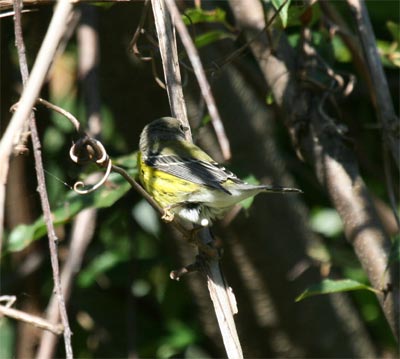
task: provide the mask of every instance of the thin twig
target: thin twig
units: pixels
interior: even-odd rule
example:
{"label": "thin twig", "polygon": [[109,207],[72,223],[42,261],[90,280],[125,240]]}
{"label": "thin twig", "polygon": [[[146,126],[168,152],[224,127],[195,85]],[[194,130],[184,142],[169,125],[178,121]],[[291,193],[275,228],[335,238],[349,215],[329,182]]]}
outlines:
{"label": "thin twig", "polygon": [[396,115],[389,88],[377,48],[376,40],[370,20],[369,15],[363,0],[346,0],[353,14],[355,20],[365,59],[369,70],[368,73],[371,79],[373,85],[371,94],[373,102],[376,108],[377,116],[382,125],[383,132],[383,136],[389,147],[393,158],[398,168],[400,168],[400,120]]}
{"label": "thin twig", "polygon": [[[52,220],[52,216],[47,193],[41,153],[41,146],[33,113],[31,109],[37,95],[34,96],[27,101],[23,102],[23,97],[28,88],[32,80],[28,80],[29,75],[25,52],[25,48],[22,33],[20,10],[21,10],[19,0],[14,0],[14,7],[15,15],[14,24],[15,28],[16,44],[18,52],[19,62],[21,73],[25,90],[14,118],[25,103],[27,115],[30,115],[29,123],[32,139],[32,143],[34,151],[35,165],[38,184],[38,191],[40,195],[41,204],[48,234],[49,244],[54,286],[57,297],[58,305],[61,315],[61,319],[63,326],[63,330],[66,354],[66,358],[73,358],[71,342],[71,331],[69,325],[68,318],[60,282],[59,267],[56,242],[57,240]],[[52,19],[56,18],[57,12],[60,13],[63,9],[61,0]],[[59,41],[55,41],[53,46],[54,52],[58,42]],[[40,52],[35,65],[35,67],[39,60]],[[37,88],[37,92],[39,92],[41,83]],[[53,20],[48,29],[50,31]],[[57,39],[57,35],[51,34]],[[23,121],[24,116],[20,115]],[[69,8],[65,7],[66,11]],[[45,39],[42,48],[44,47]]]}
{"label": "thin twig", "polygon": [[392,175],[390,157],[388,149],[386,143],[383,143],[383,163],[385,175],[386,183],[386,188],[389,199],[390,206],[396,222],[397,226],[397,232],[400,232],[400,221],[398,211],[398,204],[396,201],[394,190],[394,185]]}
{"label": "thin twig", "polygon": [[1,314],[14,319],[30,324],[36,327],[50,332],[56,335],[62,334],[64,330],[62,324],[54,324],[40,317],[29,314],[25,312],[2,305],[0,305],[0,314]]}
{"label": "thin twig", "polygon": [[138,42],[141,35],[145,30],[144,27],[145,21],[146,21],[149,8],[150,4],[150,0],[145,0],[144,3],[140,18],[137,27],[130,43],[129,48],[133,51],[134,55],[141,59],[143,61],[151,61],[153,60],[153,56],[150,57],[142,55],[138,47]]}
{"label": "thin twig", "polygon": [[50,109],[66,117],[71,123],[75,128],[75,129],[79,134],[82,131],[80,123],[76,118],[76,117],[69,112],[62,108],[58,106],[53,104],[48,101],[41,98],[37,98],[37,103],[41,104],[49,109]]}
{"label": "thin twig", "polygon": [[[15,15],[15,11],[7,11],[9,12],[0,13],[0,18],[4,18],[9,16],[13,16]],[[21,13],[26,13],[38,11],[34,9],[28,9],[26,10],[22,10]]]}
{"label": "thin twig", "polygon": [[183,93],[181,80],[181,76],[179,68],[179,61],[177,51],[176,39],[174,35],[174,30],[169,12],[165,8],[165,4],[163,0],[152,0],[152,5],[160,50],[165,80],[172,116],[176,118],[189,129],[186,133],[186,138],[188,141],[192,141],[192,137],[188,120],[185,103],[183,99]]}
{"label": "thin twig", "polygon": [[[79,60],[78,64],[79,72],[79,76],[82,86],[85,103],[87,118],[87,131],[91,136],[96,137],[100,135],[101,131],[100,100],[97,65],[99,56],[99,49],[100,45],[97,30],[97,8],[92,6],[81,5],[79,17],[81,22],[77,29],[77,36]],[[67,257],[61,271],[61,281],[64,292],[65,301],[68,302],[71,295],[73,280],[81,267],[82,260],[95,231],[97,213],[97,209],[93,208],[87,208],[77,214],[74,219],[70,237],[70,244]],[[37,353],[36,357],[42,359],[54,357],[54,353],[58,338],[47,333],[43,333]],[[79,134],[84,135],[83,128],[75,117],[70,113],[42,99],[41,103],[54,111],[60,113],[64,116],[72,123]],[[53,322],[59,320],[59,312],[54,294],[49,303],[47,310],[47,318]],[[87,179],[87,183],[98,183],[101,176],[99,173],[95,173]]]}
{"label": "thin twig", "polygon": [[[61,280],[64,297],[66,302],[69,300],[71,293],[73,280],[81,267],[82,260],[89,244],[94,234],[96,217],[96,211],[92,208],[87,208],[79,213],[76,217],[74,221],[71,233],[71,239],[69,247],[69,253],[63,266],[61,274]],[[57,338],[44,332],[41,339],[39,348],[36,354],[36,359],[54,358],[54,351]],[[59,317],[58,305],[56,296],[53,295],[46,310],[48,321],[53,322],[57,322]],[[97,174],[95,174],[93,180],[97,182]]]}
{"label": "thin twig", "polygon": [[325,20],[327,23],[329,32],[332,36],[337,33],[341,38],[351,53],[352,59],[355,65],[355,68],[367,82],[368,88],[372,91],[373,84],[371,83],[371,79],[368,73],[368,69],[363,56],[361,47],[357,38],[352,32],[346,22],[341,15],[336,9],[332,2],[325,1],[320,1],[319,6],[325,16]]}
{"label": "thin twig", "polygon": [[176,28],[177,29],[183,44],[186,50],[199,84],[200,88],[208,109],[212,122],[224,159],[227,160],[231,158],[230,144],[228,140],[213,96],[198,53],[195,47],[188,31],[182,19],[176,4],[174,0],[165,0],[168,10],[172,17]]}

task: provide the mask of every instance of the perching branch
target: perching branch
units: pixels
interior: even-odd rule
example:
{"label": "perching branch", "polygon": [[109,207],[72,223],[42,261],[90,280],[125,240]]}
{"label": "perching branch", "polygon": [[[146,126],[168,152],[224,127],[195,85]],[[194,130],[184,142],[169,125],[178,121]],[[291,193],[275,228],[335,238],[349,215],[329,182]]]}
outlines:
{"label": "perching branch", "polygon": [[[232,290],[228,285],[225,280],[219,263],[219,259],[208,255],[206,260],[201,260],[202,254],[208,254],[203,250],[214,244],[214,239],[208,227],[202,229],[197,233],[200,256],[200,265],[202,272],[207,276],[208,287],[227,354],[228,358],[242,358],[243,355],[235,324],[233,317],[237,312],[236,302]],[[181,87],[179,64],[177,60],[176,46],[169,46],[166,44],[175,44],[175,38],[171,23],[169,20],[169,15],[166,11],[163,0],[152,0],[153,9],[159,40],[167,86],[171,86],[171,79],[173,79],[173,85],[179,88],[179,91],[167,91],[170,98],[170,105],[177,108],[171,108],[172,113],[178,113],[181,108],[185,108],[185,104]],[[175,21],[175,25],[179,33],[191,60],[205,99],[209,107],[210,115],[216,119],[215,123],[222,126],[219,117],[215,103],[210,91],[208,82],[206,80],[200,59],[185,26],[182,21],[179,13],[174,2],[170,1],[166,1],[167,7]],[[219,137],[224,156],[230,155],[229,150],[229,143],[221,126],[222,132],[219,132],[218,127],[214,127]],[[180,79],[175,83],[174,80]]]}
{"label": "perching branch", "polygon": [[[399,336],[399,284],[397,267],[388,263],[390,242],[377,216],[367,189],[360,175],[356,159],[332,121],[319,110],[322,97],[318,92],[310,92],[295,78],[295,66],[292,60],[295,57],[284,36],[281,32],[273,53],[266,35],[259,37],[250,47],[270,88],[291,135],[293,144],[299,152],[314,167],[317,178],[329,195],[343,222],[346,235],[362,265],[373,287],[382,293],[378,298],[395,336]],[[251,38],[266,25],[260,2],[256,0],[249,0],[245,2],[230,0],[230,5],[238,24],[244,31],[246,37]]]}
{"label": "perching branch", "polygon": [[[57,253],[57,239],[52,220],[52,216],[47,193],[42,159],[41,154],[41,146],[37,129],[34,115],[31,109],[39,91],[52,58],[40,57],[40,51],[35,65],[37,69],[40,64],[43,71],[40,73],[41,79],[33,77],[28,80],[28,70],[22,33],[20,7],[19,0],[14,0],[14,5],[15,17],[14,21],[16,42],[21,73],[25,90],[22,97],[16,113],[14,117],[18,118],[17,115],[19,109],[22,125],[29,114],[29,126],[31,134],[34,153],[36,173],[41,204],[48,234],[51,262],[53,274],[53,281],[62,322],[66,354],[66,358],[73,358],[71,342],[71,331],[69,325],[67,313],[60,281],[58,256]],[[62,8],[62,0],[60,0],[53,18],[58,20],[57,23],[52,21],[48,30],[49,37],[46,36],[41,49],[45,48],[46,39],[51,39],[47,41],[53,46],[49,49],[55,51],[58,43],[57,35],[61,35],[63,33],[51,33],[52,24],[63,29],[62,25],[65,19],[60,16],[67,16],[70,7],[65,5]],[[29,93],[25,97],[25,103],[23,99],[25,93]],[[35,91],[28,92],[29,89],[34,89]],[[26,116],[23,111],[26,107]],[[11,123],[7,129],[7,132],[10,128]],[[35,79],[39,83],[34,83]],[[33,83],[33,86],[29,87]]]}

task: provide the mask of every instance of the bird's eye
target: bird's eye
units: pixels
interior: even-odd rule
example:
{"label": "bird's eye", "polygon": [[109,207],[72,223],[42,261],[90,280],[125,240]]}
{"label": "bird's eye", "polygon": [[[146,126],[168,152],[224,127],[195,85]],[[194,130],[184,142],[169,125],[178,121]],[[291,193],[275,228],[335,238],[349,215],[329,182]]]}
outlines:
{"label": "bird's eye", "polygon": [[182,124],[180,124],[179,128],[181,132],[185,133],[185,132],[189,130],[190,129]]}

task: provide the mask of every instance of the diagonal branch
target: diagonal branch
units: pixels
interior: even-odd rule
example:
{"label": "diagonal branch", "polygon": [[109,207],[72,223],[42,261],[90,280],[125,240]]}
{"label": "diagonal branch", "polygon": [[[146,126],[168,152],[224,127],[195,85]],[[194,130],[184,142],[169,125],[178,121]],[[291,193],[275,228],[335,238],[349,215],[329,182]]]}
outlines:
{"label": "diagonal branch", "polygon": [[59,335],[63,333],[63,328],[61,324],[54,324],[37,316],[32,315],[25,312],[2,305],[0,305],[0,314],[21,321],[28,323],[38,328],[51,332],[52,334]]}

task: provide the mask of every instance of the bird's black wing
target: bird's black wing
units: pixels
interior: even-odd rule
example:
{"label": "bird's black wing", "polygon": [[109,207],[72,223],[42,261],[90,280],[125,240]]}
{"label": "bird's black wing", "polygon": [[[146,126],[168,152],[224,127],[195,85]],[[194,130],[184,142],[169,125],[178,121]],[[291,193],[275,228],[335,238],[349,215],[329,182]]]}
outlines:
{"label": "bird's black wing", "polygon": [[225,168],[214,161],[204,161],[191,158],[187,158],[171,154],[165,155],[160,154],[156,155],[152,155],[145,157],[145,163],[149,166],[188,181],[213,188],[218,189],[230,194],[228,190],[221,185],[229,179],[235,182],[241,183],[242,181],[237,178],[233,173],[225,169]]}

